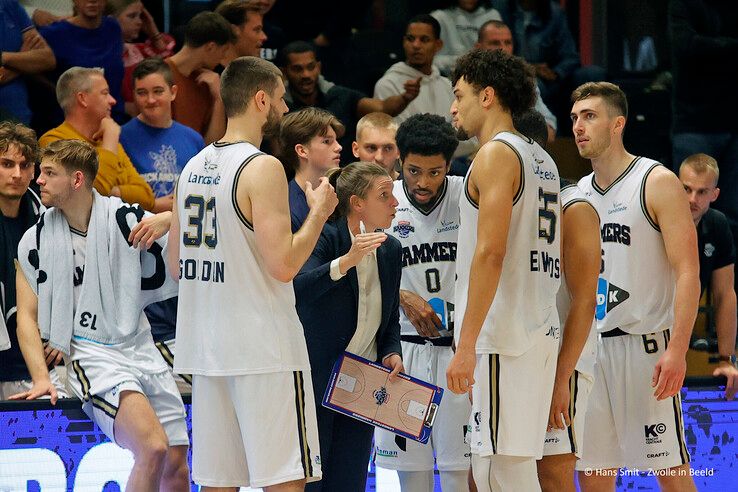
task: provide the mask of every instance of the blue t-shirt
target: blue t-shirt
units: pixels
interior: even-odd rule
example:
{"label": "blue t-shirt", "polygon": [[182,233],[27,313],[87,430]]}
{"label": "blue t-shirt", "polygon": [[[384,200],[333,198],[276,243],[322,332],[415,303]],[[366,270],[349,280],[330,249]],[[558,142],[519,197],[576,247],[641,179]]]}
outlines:
{"label": "blue t-shirt", "polygon": [[305,193],[293,178],[288,185],[288,195],[291,218],[291,224],[292,232],[296,233],[300,228],[306,219],[309,212],[309,208]]}
{"label": "blue t-shirt", "polygon": [[205,147],[202,136],[192,129],[175,121],[169,128],[159,128],[148,125],[136,117],[121,127],[120,142],[138,172],[147,182],[151,187],[157,199],[173,193],[176,182],[180,173],[189,160]]}
{"label": "blue t-shirt", "polygon": [[[34,27],[27,13],[19,4],[18,0],[0,0],[0,52],[17,52],[21,50],[23,32]],[[30,124],[31,112],[28,105],[28,94],[26,85],[23,77],[18,77],[9,83],[0,85],[0,108],[6,111],[23,123]]]}
{"label": "blue t-shirt", "polygon": [[122,85],[124,73],[122,32],[117,20],[112,17],[103,17],[101,25],[94,29],[88,29],[77,26],[65,20],[59,21],[45,27],[40,28],[40,32],[53,51],[56,58],[56,67],[55,74],[56,78],[69,68],[76,66],[91,68],[98,67],[104,69],[106,79],[110,89],[110,93],[116,101],[113,111],[113,118],[120,123],[127,121],[124,109],[124,101],[122,95]]}

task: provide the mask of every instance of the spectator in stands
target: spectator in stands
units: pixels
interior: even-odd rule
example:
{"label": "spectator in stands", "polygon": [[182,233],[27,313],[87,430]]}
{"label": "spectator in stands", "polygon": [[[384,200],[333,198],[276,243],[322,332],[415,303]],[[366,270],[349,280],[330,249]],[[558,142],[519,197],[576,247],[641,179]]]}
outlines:
{"label": "spectator in stands", "polygon": [[435,10],[430,14],[441,24],[440,37],[443,42],[442,48],[435,58],[434,63],[443,75],[450,75],[457,58],[471,49],[476,41],[478,31],[485,22],[492,20],[501,20],[501,16],[495,9],[485,6],[478,0],[457,0],[456,5],[442,10]]}
{"label": "spectator in stands", "polygon": [[[54,53],[57,64],[55,73],[57,77],[71,67],[99,67],[103,69],[110,89],[110,94],[116,102],[112,113],[115,120],[120,123],[127,120],[121,91],[124,72],[123,61],[123,42],[121,28],[115,19],[103,16],[104,1],[74,0],[75,13],[73,17],[56,22],[40,29],[42,36],[46,39]],[[63,117],[60,112],[56,112],[56,123]]]}
{"label": "spectator in stands", "polygon": [[[489,50],[499,49],[509,54],[513,54],[514,46],[512,34],[508,26],[500,21],[491,20],[483,24],[478,33],[478,40],[474,47]],[[536,101],[534,109],[540,113],[545,119],[548,130],[548,142],[551,142],[556,138],[557,122],[556,118],[542,100],[539,87],[536,85]]]}
{"label": "spectator in stands", "polygon": [[37,73],[52,70],[55,66],[55,59],[51,50],[35,28],[27,14],[19,4],[17,0],[0,0],[0,24],[3,28],[0,38],[0,108],[25,124],[29,124],[31,119],[31,111],[28,104],[28,90],[23,75]]}
{"label": "spectator in stands", "polygon": [[672,0],[669,5],[669,27],[671,42],[673,82],[673,115],[672,142],[673,162],[674,168],[688,156],[700,152],[708,153],[721,163],[720,186],[726,192],[719,195],[714,207],[725,213],[730,223],[734,239],[738,239],[738,146],[738,93],[736,86],[738,75],[738,43],[738,4],[734,2],[719,2],[703,0]]}
{"label": "spectator in stands", "polygon": [[734,284],[735,249],[727,218],[720,212],[709,207],[716,200],[721,191],[717,186],[720,172],[716,160],[707,154],[694,154],[684,159],[679,169],[679,176],[689,197],[690,208],[694,222],[697,228],[700,266],[700,279],[702,292],[708,291],[708,301],[714,306],[715,324],[718,342],[719,365],[712,375],[726,377],[727,381],[725,394],[727,399],[732,399],[738,390],[738,370],[735,357],[737,312]]}
{"label": "spectator in stands", "polygon": [[180,97],[175,100],[173,106],[173,119],[193,129],[202,135],[206,144],[216,141],[224,134],[226,122],[224,109],[220,94],[220,76],[212,70],[220,64],[231,44],[235,39],[231,26],[221,15],[213,12],[200,12],[187,23],[185,30],[184,46],[176,54],[165,60],[170,66]]}
{"label": "spectator in stands", "polygon": [[344,136],[338,140],[343,149],[342,160],[346,162],[351,160],[351,147],[354,137],[356,123],[359,118],[371,112],[383,112],[393,116],[400,114],[418,95],[420,88],[417,78],[406,78],[397,93],[383,98],[369,98],[360,92],[325,80],[321,75],[321,65],[316,56],[315,48],[310,44],[300,41],[295,41],[284,47],[280,55],[282,70],[288,82],[285,99],[291,112],[311,105],[324,109],[335,115],[346,129]]}
{"label": "spectator in stands", "polygon": [[298,231],[307,217],[309,210],[305,192],[308,182],[316,189],[320,184],[320,178],[324,176],[329,169],[339,167],[341,147],[337,139],[346,130],[335,116],[320,108],[308,107],[284,116],[280,124],[280,156],[283,163],[295,174],[289,183],[289,202],[293,234]]}
{"label": "spectator in stands", "polygon": [[[173,37],[160,31],[151,15],[140,0],[106,0],[106,13],[116,18],[121,28],[124,42],[123,58],[124,68],[124,77],[122,89],[126,112],[133,117],[137,115],[136,107],[133,101],[133,95],[132,72],[136,65],[146,58],[157,56],[164,58],[171,56],[176,42]],[[145,41],[136,43],[142,32],[146,37]]]}
{"label": "spectator in stands", "polygon": [[365,162],[374,162],[382,166],[388,173],[393,180],[398,179],[399,175],[399,150],[397,146],[395,136],[399,125],[387,113],[374,112],[366,115],[359,120],[356,127],[356,139],[352,144],[352,152],[355,158]]}
{"label": "spectator in stands", "polygon": [[267,37],[263,29],[263,21],[262,8],[248,0],[226,0],[219,4],[215,11],[226,19],[232,26],[236,40],[229,47],[227,52],[222,61],[222,65],[227,65],[233,59],[243,56],[254,56],[259,57],[261,53],[261,48]]}
{"label": "spectator in stands", "polygon": [[20,2],[36,26],[42,27],[69,17],[73,16],[73,4],[72,0],[21,0]]}
{"label": "spectator in stands", "polygon": [[252,0],[251,3],[260,6],[263,19],[263,29],[267,39],[262,45],[261,58],[276,63],[279,51],[283,48],[287,41],[285,33],[281,27],[270,21],[267,15],[274,5],[276,0]]}
{"label": "spectator in stands", "polygon": [[586,82],[604,80],[604,72],[600,67],[592,66],[582,67],[580,57],[566,18],[566,13],[558,2],[551,0],[494,0],[493,5],[500,12],[505,23],[511,28],[515,42],[516,54],[522,57],[535,68],[539,86],[544,102],[558,114],[561,107],[565,107],[565,113],[568,117],[569,107],[568,96],[572,89]]}
{"label": "spectator in stands", "polygon": [[155,198],[155,204],[153,209],[155,213],[172,210],[174,187],[181,171],[189,160],[205,146],[202,136],[190,128],[173,120],[171,106],[178,92],[168,65],[159,58],[150,58],[142,61],[133,72],[135,101],[139,115],[121,127],[120,142],[138,172],[152,188]]}
{"label": "spectator in stands", "polygon": [[154,207],[154,196],[150,187],[136,171],[119,142],[121,128],[111,117],[111,111],[116,102],[109,92],[108,84],[100,68],[73,67],[64,72],[60,77],[56,89],[58,102],[64,111],[65,121],[59,126],[45,133],[38,141],[42,148],[57,140],[85,140],[94,146],[98,154],[99,162],[99,169],[93,184],[99,193],[106,196],[117,196],[129,203],[138,203],[148,211]]}
{"label": "spectator in stands", "polygon": [[[0,400],[5,400],[11,395],[32,389],[33,383],[19,346],[16,330],[16,265],[18,244],[24,232],[36,222],[40,213],[44,208],[38,196],[28,188],[34,176],[34,168],[38,155],[38,146],[35,132],[21,124],[2,121],[0,125]],[[67,396],[64,384],[57,373],[57,369],[51,369],[50,378],[59,395],[63,397]],[[55,366],[59,361],[48,361]]]}

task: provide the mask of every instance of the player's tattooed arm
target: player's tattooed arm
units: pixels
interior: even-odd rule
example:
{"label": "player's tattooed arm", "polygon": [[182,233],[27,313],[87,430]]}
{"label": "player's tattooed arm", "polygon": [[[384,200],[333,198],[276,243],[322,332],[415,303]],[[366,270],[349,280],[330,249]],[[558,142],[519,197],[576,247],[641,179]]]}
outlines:
{"label": "player's tattooed arm", "polygon": [[40,335],[37,321],[38,299],[28,282],[21,268],[17,265],[16,274],[17,318],[17,333],[19,346],[33,381],[32,389],[11,396],[10,399],[16,400],[25,399],[35,399],[48,394],[51,398],[51,403],[55,404],[57,400],[57,390],[51,382],[46,362],[46,355]]}
{"label": "player's tattooed arm", "polygon": [[674,305],[674,324],[667,349],[656,364],[651,383],[655,387],[654,396],[660,400],[676,395],[682,386],[686,370],[685,355],[687,351],[698,308],[700,291],[698,250],[696,232],[689,208],[688,198],[678,177],[661,165],[652,170],[646,179],[645,188],[647,213],[661,231],[668,260],[674,272],[676,281],[676,291]]}
{"label": "player's tattooed arm", "polygon": [[593,207],[589,203],[581,202],[570,205],[563,211],[562,244],[563,265],[567,286],[572,299],[568,316],[564,323],[562,343],[558,358],[553,395],[549,417],[549,428],[563,429],[571,424],[568,408],[570,399],[569,382],[590,332],[593,328],[594,315],[596,304],[597,285],[601,259],[600,254],[600,239],[599,218]]}

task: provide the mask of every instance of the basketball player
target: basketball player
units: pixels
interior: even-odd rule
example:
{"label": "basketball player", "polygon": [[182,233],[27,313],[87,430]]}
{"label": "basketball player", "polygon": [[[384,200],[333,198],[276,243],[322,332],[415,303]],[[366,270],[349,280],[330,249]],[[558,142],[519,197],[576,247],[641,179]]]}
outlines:
{"label": "basketball player", "polygon": [[273,134],[287,108],[283,98],[285,91],[280,71],[271,63],[255,57],[240,57],[231,62],[221,77],[221,92],[228,121],[223,139],[208,146],[189,162],[179,178],[171,234],[173,238],[169,261],[180,277],[177,335],[176,371],[193,374],[193,480],[207,490],[234,490],[241,485],[271,491],[302,491],[306,482],[320,479],[320,455],[309,361],[302,327],[296,313],[292,280],[313,250],[324,224],[338,202],[334,191],[324,178],[315,190],[308,181],[305,192],[310,211],[298,233],[291,234],[287,179],[280,161],[257,150],[265,133]]}
{"label": "basketball player", "polygon": [[43,149],[38,183],[43,204],[48,207],[36,224],[25,233],[19,244],[16,283],[18,298],[18,340],[34,383],[30,391],[14,395],[14,399],[32,399],[48,393],[54,403],[57,394],[49,380],[41,337],[45,338],[53,352],[65,354],[70,387],[82,403],[82,408],[110,440],[133,452],[134,464],[127,482],[126,491],[184,491],[189,489],[189,472],[187,464],[188,437],[183,403],[169,368],[155,346],[143,306],[176,295],[176,284],[167,278],[163,253],[167,239],[149,243],[148,254],[130,248],[130,226],[141,221],[145,212],[137,205],[124,204],[118,197],[102,197],[92,188],[98,166],[98,154],[90,144],[81,140],[59,140]]}
{"label": "basketball player", "polygon": [[[403,180],[395,181],[393,194],[399,201],[395,218],[388,232],[400,240],[403,252],[400,305],[401,342],[406,373],[445,388],[446,384],[445,372],[452,355],[451,345],[453,340],[455,263],[459,222],[458,202],[462,192],[463,178],[447,175],[452,157],[458,144],[455,130],[443,117],[429,114],[418,114],[412,116],[400,125],[396,137],[402,163]],[[466,429],[471,408],[467,396],[445,392],[429,445],[423,445],[380,429],[375,432],[376,466],[397,470],[403,492],[428,492],[434,489],[434,466],[436,462],[440,473],[442,490],[457,491],[465,489],[469,464],[469,445],[465,443]]]}
{"label": "basketball player", "polygon": [[679,391],[686,371],[685,355],[696,316],[700,291],[696,232],[683,186],[675,175],[655,161],[629,154],[624,148],[622,137],[627,118],[627,100],[620,88],[610,82],[585,83],[573,92],[571,115],[575,139],[580,155],[591,160],[594,172],[580,180],[579,186],[601,216],[602,266],[598,284],[597,329],[600,335],[595,370],[595,380],[587,411],[582,457],[576,464],[582,489],[586,491],[614,490],[618,467],[627,467],[642,470],[664,470],[656,475],[662,490],[696,490],[689,472],[689,457],[685,440]]}
{"label": "basketball player", "polygon": [[560,234],[559,175],[553,160],[536,142],[514,131],[511,115],[529,109],[534,103],[534,83],[530,70],[521,59],[500,51],[473,50],[458,59],[453,77],[455,99],[450,110],[461,139],[474,134],[483,144],[465,177],[464,194],[460,200],[460,226],[458,240],[456,298],[456,318],[461,320],[460,332],[454,332],[457,348],[447,370],[448,388],[456,394],[472,391],[471,446],[474,479],[479,490],[512,491],[540,491],[535,460],[541,457],[553,388],[560,327],[554,299],[560,283]]}

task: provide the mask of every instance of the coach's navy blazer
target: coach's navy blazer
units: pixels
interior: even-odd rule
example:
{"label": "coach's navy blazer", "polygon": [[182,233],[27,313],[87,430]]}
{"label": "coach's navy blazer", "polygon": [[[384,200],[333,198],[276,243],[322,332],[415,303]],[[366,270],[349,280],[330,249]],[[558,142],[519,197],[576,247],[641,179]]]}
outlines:
{"label": "coach's navy blazer", "polygon": [[[351,239],[346,219],[342,218],[325,226],[311,256],[294,280],[297,311],[304,328],[310,361],[317,411],[323,473],[323,481],[309,484],[306,490],[341,491],[363,490],[374,428],[326,409],[321,404],[333,365],[348,345],[356,330],[358,311],[358,285],[356,268],[349,269],[346,275],[337,281],[330,278],[330,262],[350,251]],[[378,361],[392,353],[401,354],[399,318],[399,292],[401,273],[401,244],[396,238],[389,236],[376,251],[378,271],[381,288],[382,306],[381,322],[376,336]]]}

